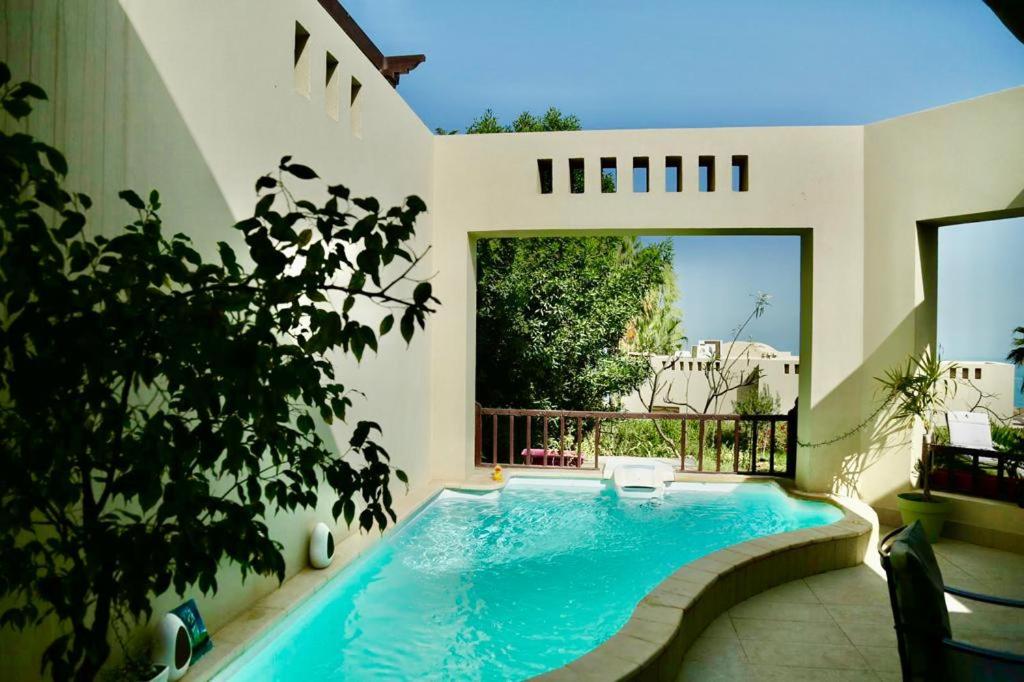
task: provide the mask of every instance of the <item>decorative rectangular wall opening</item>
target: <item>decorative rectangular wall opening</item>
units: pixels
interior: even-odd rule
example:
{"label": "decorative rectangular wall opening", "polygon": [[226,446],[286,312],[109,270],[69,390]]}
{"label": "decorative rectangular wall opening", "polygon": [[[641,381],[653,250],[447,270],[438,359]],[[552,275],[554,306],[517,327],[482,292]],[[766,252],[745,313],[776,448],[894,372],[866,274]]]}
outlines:
{"label": "decorative rectangular wall opening", "polygon": [[949,370],[949,378],[952,379],[956,379],[956,368],[952,366]]}
{"label": "decorative rectangular wall opening", "polygon": [[649,157],[633,157],[633,192],[644,193],[649,192]]}
{"label": "decorative rectangular wall opening", "polygon": [[963,380],[967,380],[969,377],[969,370],[965,367],[961,369],[963,370],[961,375]]}
{"label": "decorative rectangular wall opening", "polygon": [[576,194],[584,193],[585,189],[585,166],[583,158],[569,158],[569,174],[570,192]]}
{"label": "decorative rectangular wall opening", "polygon": [[325,60],[325,102],[326,112],[329,117],[335,121],[339,120],[340,110],[340,77],[338,71],[338,60],[328,51]]}
{"label": "decorative rectangular wall opening", "polygon": [[540,194],[551,194],[553,191],[553,182],[552,159],[537,159],[538,171]]}
{"label": "decorative rectangular wall opening", "polygon": [[788,375],[789,373],[790,375],[790,366],[787,362],[784,365],[784,374]]}
{"label": "decorative rectangular wall opening", "polygon": [[667,156],[665,160],[665,192],[677,193],[682,191],[682,156]]}
{"label": "decorative rectangular wall opening", "polygon": [[600,162],[601,164],[601,193],[613,193],[617,191],[617,170],[616,159],[613,157],[602,157]]}
{"label": "decorative rectangular wall opening", "polygon": [[309,34],[302,25],[296,22],[294,40],[294,59],[293,63],[294,73],[294,86],[296,91],[305,97],[309,98],[311,89],[311,75],[310,52],[308,48]]}
{"label": "decorative rectangular wall opening", "polygon": [[352,77],[351,81],[350,98],[350,121],[351,131],[354,136],[358,138],[362,138],[362,102],[360,96],[362,86],[356,78]]}
{"label": "decorative rectangular wall opening", "polygon": [[975,380],[980,380],[982,377],[982,369],[980,368],[975,368],[974,376]]}
{"label": "decorative rectangular wall opening", "polygon": [[698,162],[699,172],[699,192],[715,192],[715,156],[699,156]]}
{"label": "decorative rectangular wall opening", "polygon": [[748,156],[744,155],[734,155],[732,158],[732,191],[744,192],[748,191],[748,184],[749,180],[748,169]]}

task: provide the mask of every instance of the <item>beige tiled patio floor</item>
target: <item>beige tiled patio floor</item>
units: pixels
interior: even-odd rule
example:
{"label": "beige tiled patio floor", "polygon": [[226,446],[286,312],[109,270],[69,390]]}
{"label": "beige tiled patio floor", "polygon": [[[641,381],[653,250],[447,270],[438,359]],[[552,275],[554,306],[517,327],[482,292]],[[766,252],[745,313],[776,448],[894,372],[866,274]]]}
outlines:
{"label": "beige tiled patio floor", "polygon": [[[678,680],[781,680],[796,682],[807,680],[900,680],[899,662],[884,574],[872,555],[870,563],[787,583],[740,603],[714,621],[687,653]],[[946,584],[974,591],[1024,599],[1024,556],[944,539],[934,547]],[[1024,653],[1024,611],[946,598],[955,638],[979,645]]]}

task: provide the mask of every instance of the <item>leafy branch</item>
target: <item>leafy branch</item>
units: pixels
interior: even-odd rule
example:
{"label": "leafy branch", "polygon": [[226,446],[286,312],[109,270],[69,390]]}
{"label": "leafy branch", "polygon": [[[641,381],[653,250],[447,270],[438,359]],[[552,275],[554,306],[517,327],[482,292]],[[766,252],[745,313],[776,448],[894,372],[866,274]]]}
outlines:
{"label": "leafy branch", "polygon": [[[119,619],[137,623],[151,615],[152,598],[168,590],[214,592],[219,567],[232,562],[246,575],[286,576],[281,544],[270,535],[267,520],[277,513],[316,508],[323,490],[329,493],[334,517],[367,531],[395,521],[390,480],[409,481],[380,443],[381,426],[369,420],[342,427],[357,391],[338,380],[338,360],[349,353],[358,361],[395,328],[408,345],[438,304],[428,279],[416,276],[429,250],[414,251],[415,221],[427,208],[417,196],[384,210],[373,197],[353,198],[345,186],[323,183],[314,170],[285,156],[274,172],[256,180],[254,215],[226,228],[212,260],[200,253],[185,233],[165,234],[156,190],[145,199],[128,189],[118,195],[136,214],[131,224],[90,237],[86,230],[90,197],[62,188],[68,165],[59,151],[23,133],[0,133],[0,466],[6,472],[0,483],[0,627],[26,628],[52,616],[62,628],[40,663],[56,679],[92,680],[110,655],[110,638]],[[46,94],[30,83],[11,84],[8,68],[0,63],[0,107],[19,120]],[[320,202],[303,199],[311,183]],[[228,243],[245,244],[244,258]]]}

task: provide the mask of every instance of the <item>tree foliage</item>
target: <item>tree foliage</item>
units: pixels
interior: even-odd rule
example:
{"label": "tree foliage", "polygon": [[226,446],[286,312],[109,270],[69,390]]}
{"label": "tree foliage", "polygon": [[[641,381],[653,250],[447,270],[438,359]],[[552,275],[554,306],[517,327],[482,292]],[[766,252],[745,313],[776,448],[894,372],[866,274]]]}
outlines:
{"label": "tree foliage", "polygon": [[[467,127],[466,134],[517,133],[572,131],[582,130],[581,120],[574,114],[565,114],[555,107],[550,107],[543,115],[534,115],[527,111],[520,113],[510,125],[503,125],[491,108],[486,110]],[[570,178],[572,192],[582,193],[586,187],[583,169],[572,168]],[[602,173],[601,180],[601,192],[615,192],[615,180]],[[458,131],[436,128],[437,134],[454,134]]]}
{"label": "tree foliage", "polygon": [[[634,390],[650,373],[649,363],[619,347],[630,325],[641,319],[652,294],[663,287],[665,268],[671,269],[671,243],[642,248],[634,238],[586,238],[487,239],[478,241],[477,399],[488,406],[545,407],[568,409],[594,409],[615,405],[619,396]],[[467,127],[466,134],[547,132],[582,130],[580,118],[550,107],[542,116],[523,111],[510,125],[504,125],[490,108]],[[570,180],[574,192],[584,190],[584,174],[574,168]],[[613,181],[602,175],[602,186],[608,188]]]}
{"label": "tree foliage", "polygon": [[560,131],[577,131],[583,129],[580,120],[577,116],[570,114],[563,114],[558,108],[550,107],[543,115],[534,115],[527,111],[520,113],[510,125],[503,125],[491,108],[486,110],[481,116],[475,119],[466,129],[466,134],[543,132]]}
{"label": "tree foliage", "polygon": [[640,313],[630,321],[622,341],[622,346],[625,351],[650,355],[671,355],[681,351],[687,339],[684,333],[682,312],[678,305],[679,295],[675,273],[670,261],[664,267],[660,284],[648,292],[644,299]]}
{"label": "tree foliage", "polygon": [[618,396],[633,392],[647,377],[651,369],[647,358],[622,352],[619,344],[630,322],[639,315],[650,292],[662,285],[665,267],[672,262],[670,241],[642,247],[634,238],[608,237],[479,240],[477,249],[477,396],[482,405],[497,406],[575,409],[599,409],[615,405]]}
{"label": "tree foliage", "polygon": [[[23,133],[0,133],[0,466],[0,591],[4,601],[1,624],[22,629],[53,616],[64,630],[46,651],[41,665],[58,679],[92,679],[109,655],[108,633],[115,619],[139,620],[151,614],[151,599],[172,587],[179,595],[194,587],[206,593],[217,590],[216,573],[223,560],[238,565],[243,573],[285,577],[281,546],[268,532],[267,519],[277,512],[314,507],[328,490],[334,516],[367,530],[395,519],[389,487],[392,475],[405,482],[405,474],[390,467],[376,422],[358,421],[341,452],[324,425],[345,420],[353,390],[338,380],[334,363],[343,352],[360,358],[396,326],[408,343],[437,302],[429,284],[410,279],[422,256],[411,251],[415,220],[426,207],[417,196],[385,211],[374,198],[351,198],[343,185],[322,186],[314,170],[285,156],[274,173],[257,179],[255,213],[232,227],[247,246],[248,258],[240,259],[226,242],[218,243],[218,258],[209,262],[181,232],[168,237],[159,218],[160,198],[155,190],[145,200],[129,189],[119,195],[136,213],[135,221],[107,237],[86,235],[88,197],[62,188],[68,165],[59,151]],[[0,103],[13,118],[24,118],[45,94],[31,83],[10,84],[10,72],[0,64]],[[316,183],[321,203],[295,197],[285,182]],[[380,323],[361,320],[361,300],[391,308]]]}
{"label": "tree foliage", "polygon": [[[1015,337],[1012,343],[1012,347],[1008,354],[1006,359],[1016,365],[1020,366],[1024,366],[1024,326],[1015,327],[1014,333]],[[1020,389],[1024,395],[1024,382],[1022,382]]]}
{"label": "tree foliage", "polygon": [[770,386],[762,386],[757,390],[750,390],[738,396],[735,405],[735,413],[742,415],[768,415],[779,414],[781,407],[781,403],[778,393],[771,391]]}

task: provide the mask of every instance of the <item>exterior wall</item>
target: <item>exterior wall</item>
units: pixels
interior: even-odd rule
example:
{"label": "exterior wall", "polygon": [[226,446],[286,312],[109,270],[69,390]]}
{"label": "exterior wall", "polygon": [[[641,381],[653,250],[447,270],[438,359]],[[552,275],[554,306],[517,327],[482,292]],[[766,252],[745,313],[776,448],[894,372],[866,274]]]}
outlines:
{"label": "exterior wall", "polygon": [[[1007,363],[980,361],[951,361],[946,367],[955,366],[956,392],[948,398],[945,408],[950,411],[988,410],[994,417],[1006,421],[1014,414],[1014,366]],[[748,376],[757,367],[762,374],[756,383],[730,392],[721,398],[711,411],[730,413],[735,411],[736,402],[748,393],[766,388],[779,399],[779,414],[790,410],[799,396],[799,357],[783,353],[778,357],[760,357],[739,355],[731,372],[738,378]],[[654,407],[674,409],[683,412],[702,411],[711,391],[701,365],[705,362],[688,357],[674,359],[668,356],[656,356],[650,359],[655,372],[660,372],[657,379],[658,390],[653,403]],[[648,384],[623,399],[623,409],[630,411],[646,411],[651,401],[652,384]],[[938,423],[945,424],[945,414],[939,414]]]}
{"label": "exterior wall", "polygon": [[[64,2],[53,0],[0,0],[0,58],[9,63],[15,79],[30,78],[51,96],[31,117],[30,131],[65,151],[72,170],[67,185],[89,193],[96,203],[90,213],[90,229],[111,229],[131,219],[115,195],[129,186],[142,194],[155,187],[161,192],[165,230],[188,232],[206,256],[216,256],[215,241],[231,240],[240,256],[248,251],[229,226],[253,211],[255,178],[276,168],[281,155],[290,154],[318,171],[326,180],[348,184],[356,195],[374,195],[387,207],[417,193],[430,204],[432,192],[432,134],[315,0],[284,2],[257,0],[151,2],[147,0]],[[351,421],[370,413],[384,428],[383,444],[417,489],[430,478],[426,448],[429,441],[429,334],[418,335],[408,350],[396,333],[383,341],[379,357],[367,355],[360,366],[339,359],[339,372],[346,384],[366,391],[366,401],[357,400]],[[196,597],[209,627],[214,631],[278,584],[276,580],[250,577],[243,583],[235,567],[223,568],[216,598]],[[324,499],[318,511],[275,517],[270,523],[272,537],[283,541],[289,576],[306,564],[306,535],[315,518],[330,521],[331,499]],[[34,679],[41,650],[53,637],[20,637],[0,631],[0,679]],[[294,87],[293,44],[296,20],[310,33],[311,97],[299,95]],[[325,100],[325,53],[328,49],[338,61],[342,85],[339,121],[327,116]],[[362,83],[362,138],[352,136],[348,118],[348,88],[352,74]],[[343,450],[350,435],[343,425],[321,430]],[[432,240],[430,213],[418,223],[420,249]],[[157,613],[183,601],[170,594],[156,603]],[[428,261],[424,273],[437,266]]]}
{"label": "exterior wall", "polygon": [[[849,419],[848,403],[857,404],[860,387],[843,383],[857,369],[861,355],[860,336],[849,331],[861,328],[862,293],[863,129],[859,127],[602,131],[439,137],[435,143],[435,230],[438,261],[447,264],[436,280],[438,295],[444,301],[432,346],[435,371],[445,373],[446,381],[433,383],[435,455],[450,474],[463,474],[471,464],[474,357],[474,305],[473,240],[479,236],[589,234],[613,231],[652,234],[751,233],[800,235],[806,264],[802,289],[801,394],[807,397],[799,421],[803,441],[822,440],[846,426]],[[828,490],[830,473],[819,470],[819,458],[800,457],[798,480],[804,488]],[[610,195],[597,192],[601,157],[617,157],[621,191]],[[703,194],[695,191],[699,155],[716,156],[717,191]],[[650,193],[633,193],[628,181],[634,155],[651,158]],[[749,192],[730,191],[730,156],[748,155],[750,169]],[[683,156],[683,192],[664,192],[664,158],[670,155]],[[586,191],[581,195],[568,193],[568,158],[585,158]],[[553,159],[554,193],[540,194],[536,160]],[[846,403],[821,403],[824,398],[837,392],[847,395]]]}
{"label": "exterior wall", "polygon": [[1014,415],[1014,394],[1017,389],[1014,383],[1014,366],[1008,363],[980,361],[965,361],[955,360],[947,364],[947,371],[951,365],[955,365],[956,372],[956,393],[950,397],[946,405],[947,411],[971,411],[977,409],[987,409],[994,417],[1006,421]]}
{"label": "exterior wall", "polygon": [[[1024,155],[1019,154],[1024,147],[1024,88],[1015,88],[987,96],[866,126],[864,139],[865,199],[864,245],[865,249],[863,355],[856,372],[847,380],[864,385],[863,400],[870,399],[872,378],[881,374],[885,368],[906,360],[907,354],[935,347],[937,231],[943,223],[1020,215],[1024,208]],[[853,447],[826,455],[826,468],[842,474],[835,489],[861,497],[881,509],[895,509],[895,493],[907,489],[911,469],[918,453],[919,434],[884,434],[879,423],[863,431]]]}

